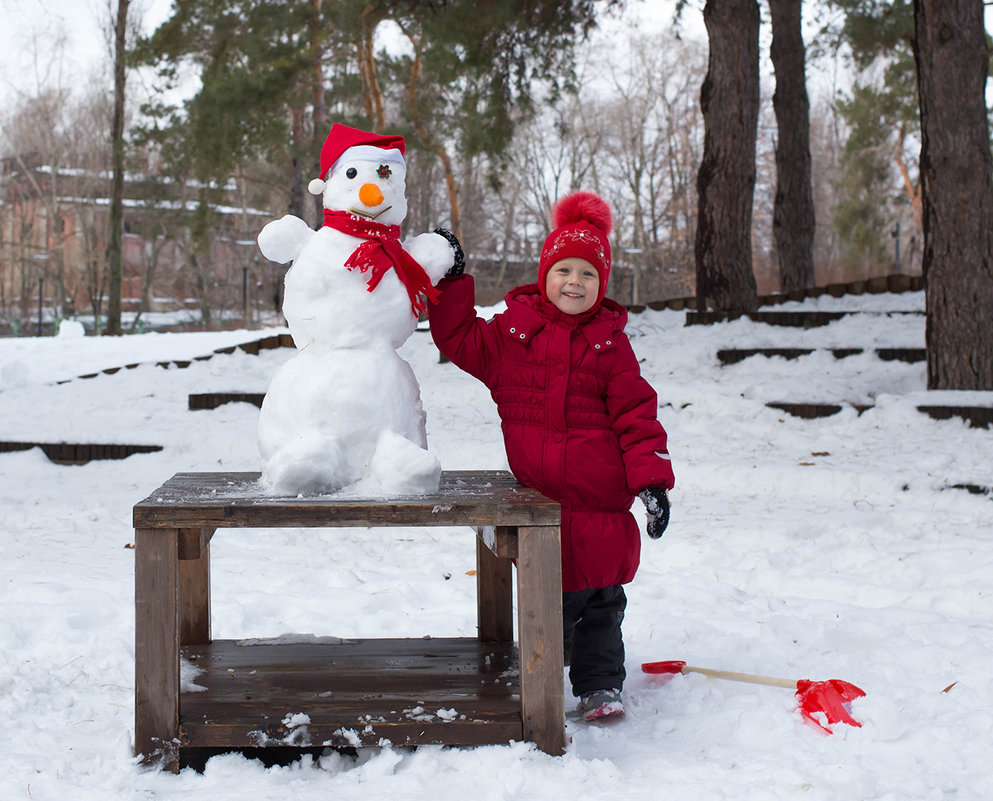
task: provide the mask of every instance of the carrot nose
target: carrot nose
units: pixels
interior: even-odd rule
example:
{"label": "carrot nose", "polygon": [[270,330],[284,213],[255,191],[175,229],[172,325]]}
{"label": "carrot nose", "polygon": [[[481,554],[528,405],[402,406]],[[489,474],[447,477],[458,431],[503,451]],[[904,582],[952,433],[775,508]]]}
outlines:
{"label": "carrot nose", "polygon": [[377,185],[371,183],[367,183],[362,185],[359,191],[359,198],[363,205],[370,207],[374,207],[379,205],[383,202],[384,197],[381,191]]}

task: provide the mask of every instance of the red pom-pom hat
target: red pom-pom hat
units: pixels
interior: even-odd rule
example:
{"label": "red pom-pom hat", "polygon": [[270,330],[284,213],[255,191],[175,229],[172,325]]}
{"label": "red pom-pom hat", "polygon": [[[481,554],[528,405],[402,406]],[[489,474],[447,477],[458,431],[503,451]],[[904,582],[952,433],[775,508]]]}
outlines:
{"label": "red pom-pom hat", "polygon": [[597,269],[599,280],[598,306],[605,295],[611,264],[611,252],[608,237],[612,229],[612,215],[609,205],[595,193],[577,192],[561,199],[552,210],[553,229],[544,242],[539,262],[538,285],[542,296],[546,298],[545,285],[548,271],[554,264],[563,259],[573,257],[585,259]]}

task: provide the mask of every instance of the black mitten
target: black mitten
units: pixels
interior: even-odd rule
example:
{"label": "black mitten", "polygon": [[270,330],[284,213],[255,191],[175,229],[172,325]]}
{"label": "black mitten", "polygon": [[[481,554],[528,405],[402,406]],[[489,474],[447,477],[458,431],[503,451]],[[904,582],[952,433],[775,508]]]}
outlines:
{"label": "black mitten", "polygon": [[446,276],[455,276],[463,274],[465,267],[465,256],[458,238],[454,233],[446,229],[440,227],[435,229],[434,233],[438,234],[447,239],[454,252],[454,265],[446,272]]}
{"label": "black mitten", "polygon": [[647,523],[646,530],[649,537],[653,539],[660,538],[668,525],[670,517],[670,506],[666,489],[659,487],[651,487],[642,491],[639,496],[645,505],[647,516]]}

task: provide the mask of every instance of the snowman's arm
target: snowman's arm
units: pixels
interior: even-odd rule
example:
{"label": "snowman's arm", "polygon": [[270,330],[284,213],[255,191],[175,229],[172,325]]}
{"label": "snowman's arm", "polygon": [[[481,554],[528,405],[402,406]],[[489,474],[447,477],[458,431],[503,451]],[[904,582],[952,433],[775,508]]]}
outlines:
{"label": "snowman's arm", "polygon": [[455,252],[447,239],[442,235],[435,233],[425,233],[403,241],[403,248],[422,266],[429,277],[432,285],[437,284],[455,262]]}
{"label": "snowman's arm", "polygon": [[280,263],[287,263],[295,260],[304,246],[315,233],[304,220],[293,215],[287,215],[266,225],[259,234],[257,239],[260,250],[267,259]]}

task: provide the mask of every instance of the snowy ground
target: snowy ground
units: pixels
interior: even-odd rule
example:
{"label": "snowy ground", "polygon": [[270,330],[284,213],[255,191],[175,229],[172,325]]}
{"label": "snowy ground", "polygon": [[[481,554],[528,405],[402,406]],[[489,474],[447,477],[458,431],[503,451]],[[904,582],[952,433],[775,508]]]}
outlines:
{"label": "snowy ground", "polygon": [[[263,392],[273,370],[291,350],[219,355],[181,370],[156,368],[155,361],[186,359],[271,332],[0,340],[0,440],[161,444],[159,453],[75,466],[54,465],[38,450],[0,455],[0,718],[6,726],[0,753],[0,798],[87,801],[115,799],[554,799],[613,798],[896,800],[993,798],[993,711],[991,589],[993,585],[993,499],[947,488],[951,484],[993,485],[993,430],[971,429],[959,419],[937,422],[915,410],[918,403],[993,403],[993,393],[925,393],[924,365],[881,361],[870,353],[838,360],[821,351],[794,361],[756,357],[722,369],[714,353],[726,347],[923,347],[924,317],[883,313],[924,308],[921,293],[810,301],[803,308],[874,309],[807,332],[741,321],[708,327],[684,327],[684,312],[648,312],[632,317],[628,329],[646,375],[660,393],[677,479],[671,528],[659,542],[644,540],[642,569],[629,589],[627,719],[608,728],[568,723],[569,751],[556,759],[523,744],[470,749],[373,750],[268,769],[237,754],[214,758],[203,773],[164,774],[139,768],[133,758],[133,593],[132,506],[178,470],[257,470],[256,409],[246,403],[190,413],[186,397],[193,392]],[[423,530],[221,533],[212,540],[214,636],[221,638],[277,636],[289,632],[355,636],[473,635],[474,631],[474,542],[464,530]],[[420,378],[432,446],[447,469],[505,467],[498,422],[486,390],[449,364],[440,364],[427,332],[417,332],[402,350]],[[665,683],[640,673],[641,662],[660,659],[795,678],[846,679],[867,691],[852,707],[863,728],[840,725],[827,737],[801,721],[790,691],[681,675]],[[764,406],[768,400],[875,404],[860,416],[849,406],[832,418],[804,421]],[[134,362],[143,366],[87,380],[55,381]]]}

